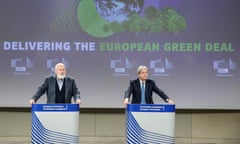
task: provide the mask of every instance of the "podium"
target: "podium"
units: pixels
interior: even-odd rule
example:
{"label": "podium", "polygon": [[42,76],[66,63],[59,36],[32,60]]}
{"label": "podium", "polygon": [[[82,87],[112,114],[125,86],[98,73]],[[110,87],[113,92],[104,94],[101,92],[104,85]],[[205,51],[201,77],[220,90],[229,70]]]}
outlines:
{"label": "podium", "polygon": [[175,142],[175,105],[167,104],[163,105],[147,104],[139,105],[141,104],[128,104],[126,110],[126,144],[174,144]]}
{"label": "podium", "polygon": [[31,134],[32,140],[30,141],[34,144],[47,143],[67,144],[65,143],[78,144],[79,144],[79,105],[77,104],[33,104],[32,107],[32,129]]}

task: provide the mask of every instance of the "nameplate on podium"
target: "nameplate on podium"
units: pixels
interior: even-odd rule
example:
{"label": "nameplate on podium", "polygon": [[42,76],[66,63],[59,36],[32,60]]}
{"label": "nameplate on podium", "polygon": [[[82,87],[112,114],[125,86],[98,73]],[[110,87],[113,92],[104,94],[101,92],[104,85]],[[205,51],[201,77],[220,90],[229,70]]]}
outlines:
{"label": "nameplate on podium", "polygon": [[126,113],[126,144],[133,144],[138,143],[145,144],[174,144],[175,142],[175,105],[165,104],[166,105],[152,104],[130,104],[127,106]]}
{"label": "nameplate on podium", "polygon": [[32,139],[32,143],[64,143],[79,144],[79,105],[77,104],[33,104],[32,107]]}

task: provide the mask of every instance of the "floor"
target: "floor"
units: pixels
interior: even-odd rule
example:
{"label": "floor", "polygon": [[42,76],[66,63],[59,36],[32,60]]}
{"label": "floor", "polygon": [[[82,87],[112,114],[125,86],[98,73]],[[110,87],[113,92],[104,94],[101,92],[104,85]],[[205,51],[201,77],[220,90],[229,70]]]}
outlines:
{"label": "floor", "polygon": [[[117,141],[113,142],[114,141],[110,142],[109,141],[107,142],[88,142],[80,141],[80,144],[124,144],[124,142],[115,142]],[[30,141],[26,141],[14,142],[4,141],[0,141],[0,144],[30,144],[31,142]]]}
{"label": "floor", "polygon": [[[124,138],[120,137],[121,138],[110,138],[112,137],[98,139],[92,138],[86,137],[88,138],[83,138],[81,139],[80,137],[80,144],[122,144],[126,143],[124,142]],[[30,144],[31,142],[31,138],[25,137],[20,137],[22,138],[16,137],[0,137],[0,144]]]}
{"label": "floor", "polygon": [[[80,144],[124,144],[124,142],[80,142]],[[0,144],[30,144],[30,142],[28,141],[15,142],[11,142],[5,141],[4,142],[0,142]]]}

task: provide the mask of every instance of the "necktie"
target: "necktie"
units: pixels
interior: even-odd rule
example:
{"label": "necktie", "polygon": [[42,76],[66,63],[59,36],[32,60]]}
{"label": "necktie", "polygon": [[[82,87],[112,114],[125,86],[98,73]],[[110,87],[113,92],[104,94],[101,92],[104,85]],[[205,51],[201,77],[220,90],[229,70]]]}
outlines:
{"label": "necktie", "polygon": [[145,93],[144,82],[142,82],[141,89],[141,104],[146,104],[145,97]]}

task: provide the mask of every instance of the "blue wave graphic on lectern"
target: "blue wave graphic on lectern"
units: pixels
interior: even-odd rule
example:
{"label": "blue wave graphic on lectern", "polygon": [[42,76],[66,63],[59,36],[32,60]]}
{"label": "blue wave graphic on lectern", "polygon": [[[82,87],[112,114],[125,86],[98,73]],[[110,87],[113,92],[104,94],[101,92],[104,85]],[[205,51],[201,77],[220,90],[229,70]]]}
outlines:
{"label": "blue wave graphic on lectern", "polygon": [[152,132],[142,129],[134,117],[131,113],[128,113],[127,133],[127,144],[174,144],[175,142],[174,137],[165,135]]}
{"label": "blue wave graphic on lectern", "polygon": [[79,142],[79,138],[78,136],[66,134],[58,132],[53,131],[46,129],[40,121],[35,113],[33,113],[32,116],[32,144],[66,144],[78,144]]}

